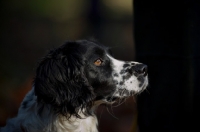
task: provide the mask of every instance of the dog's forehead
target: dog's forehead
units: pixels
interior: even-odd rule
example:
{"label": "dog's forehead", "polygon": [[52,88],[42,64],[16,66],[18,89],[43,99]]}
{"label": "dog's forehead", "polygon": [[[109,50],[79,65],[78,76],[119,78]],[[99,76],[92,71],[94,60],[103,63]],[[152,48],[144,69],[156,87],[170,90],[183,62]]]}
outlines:
{"label": "dog's forehead", "polygon": [[94,55],[100,55],[100,56],[104,55],[107,51],[108,48],[105,46],[98,43],[97,43],[90,41],[82,41],[78,44],[82,45],[79,47],[86,50],[86,55],[91,55],[89,54]]}
{"label": "dog's forehead", "polygon": [[111,53],[108,50],[110,49],[103,45],[102,44],[91,41],[85,40],[77,40],[79,41],[74,41],[66,43],[66,44],[63,48],[64,53],[69,55],[70,54],[76,54],[76,55],[78,54],[84,58],[87,59],[92,59],[92,60],[100,58],[106,58],[106,54]]}
{"label": "dog's forehead", "polygon": [[106,47],[103,45],[102,44],[90,41],[86,41],[86,43],[83,43],[83,45],[88,47],[89,48],[98,52],[106,50]]}

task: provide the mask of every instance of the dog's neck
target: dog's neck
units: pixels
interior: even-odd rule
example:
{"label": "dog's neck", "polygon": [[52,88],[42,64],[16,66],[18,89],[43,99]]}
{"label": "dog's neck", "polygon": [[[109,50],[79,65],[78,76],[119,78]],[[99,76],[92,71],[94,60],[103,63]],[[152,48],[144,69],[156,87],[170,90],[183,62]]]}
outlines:
{"label": "dog's neck", "polygon": [[97,128],[97,124],[98,124],[96,116],[95,115],[93,116],[89,116],[82,119],[77,118],[75,117],[71,117],[68,121],[65,117],[61,116],[58,116],[58,117],[55,122],[55,126],[58,132],[66,132],[64,131],[73,132],[98,132]]}
{"label": "dog's neck", "polygon": [[[82,118],[78,118],[75,116],[71,116],[68,120],[65,116],[61,115],[56,116],[56,118],[53,123],[49,123],[53,125],[49,128],[56,131],[57,132],[67,132],[65,131],[70,132],[98,132],[97,128],[98,122],[96,117],[97,116],[93,114],[89,116],[85,116],[81,111],[79,114],[81,117]],[[48,130],[50,129],[48,128],[47,128]]]}
{"label": "dog's neck", "polygon": [[[27,104],[25,109],[22,105],[20,106],[18,117],[19,121],[16,123],[22,124],[21,127],[24,127],[25,130],[29,130],[31,132],[36,130],[39,131],[44,132],[42,131],[54,132],[98,132],[97,128],[97,124],[98,124],[96,116],[93,114],[89,116],[85,116],[82,112],[79,112],[79,115],[83,118],[78,118],[72,115],[68,120],[67,117],[66,117],[62,115],[58,115],[53,112],[53,108],[50,105],[37,102],[37,98],[34,94],[33,90],[31,90],[26,96],[23,101],[22,104],[25,102],[29,101],[28,106]],[[92,107],[92,111],[94,111],[96,107]],[[39,114],[38,114],[37,110],[40,110]],[[23,118],[29,118],[29,120],[25,119]]]}

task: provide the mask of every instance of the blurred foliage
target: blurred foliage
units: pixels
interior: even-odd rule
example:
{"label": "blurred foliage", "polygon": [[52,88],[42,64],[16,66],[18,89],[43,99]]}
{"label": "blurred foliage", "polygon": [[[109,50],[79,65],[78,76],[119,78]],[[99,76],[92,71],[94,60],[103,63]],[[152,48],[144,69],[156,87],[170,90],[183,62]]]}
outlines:
{"label": "blurred foliage", "polygon": [[26,13],[31,14],[37,16],[51,18],[49,19],[61,20],[61,21],[76,17],[77,17],[82,14],[79,12],[83,12],[88,8],[84,7],[87,6],[89,1],[85,1],[71,0],[56,0],[58,1],[52,0],[27,0],[17,0],[19,1],[13,0],[6,0],[8,1],[3,1],[4,6],[12,12],[13,11],[22,11],[19,13]]}

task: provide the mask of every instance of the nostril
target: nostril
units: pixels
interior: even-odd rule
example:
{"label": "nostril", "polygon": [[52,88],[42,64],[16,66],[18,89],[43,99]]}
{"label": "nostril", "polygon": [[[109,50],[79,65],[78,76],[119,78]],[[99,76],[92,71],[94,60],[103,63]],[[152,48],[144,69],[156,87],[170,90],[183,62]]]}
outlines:
{"label": "nostril", "polygon": [[147,75],[148,68],[147,65],[141,64],[137,64],[139,65],[136,65],[135,71],[139,74],[145,76]]}

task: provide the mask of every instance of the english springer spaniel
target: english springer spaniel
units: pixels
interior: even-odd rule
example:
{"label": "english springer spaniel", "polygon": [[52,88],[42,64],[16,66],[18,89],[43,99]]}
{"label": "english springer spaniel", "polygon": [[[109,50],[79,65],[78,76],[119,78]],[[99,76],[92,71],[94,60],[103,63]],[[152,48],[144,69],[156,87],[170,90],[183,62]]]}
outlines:
{"label": "english springer spaniel", "polygon": [[97,132],[97,119],[94,113],[96,107],[101,104],[112,104],[119,99],[126,98],[135,94],[137,94],[144,90],[148,84],[147,70],[147,66],[141,63],[130,61],[121,61],[112,57],[108,48],[93,41],[83,40],[79,40],[77,41],[69,41],[60,47],[51,51],[42,59],[37,68],[32,89],[25,97],[19,109],[17,116],[7,121],[7,125],[0,130],[3,132]]}

